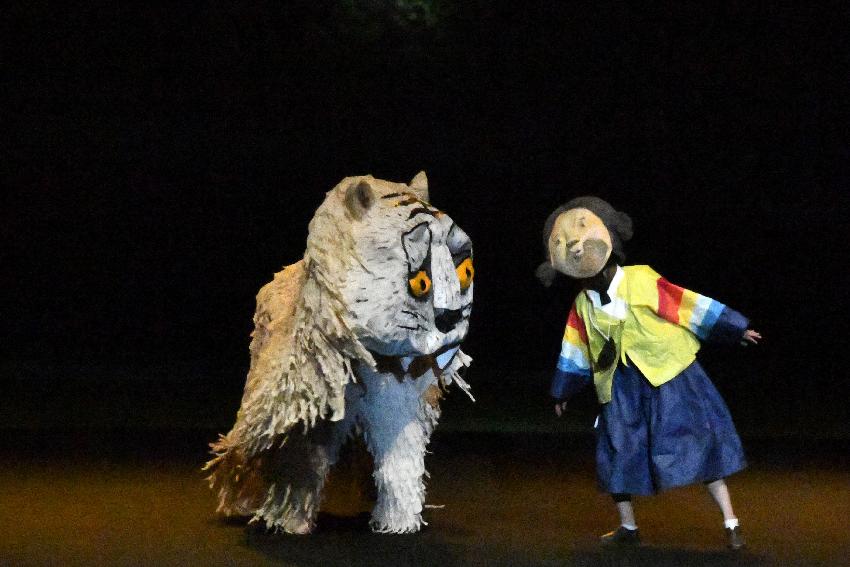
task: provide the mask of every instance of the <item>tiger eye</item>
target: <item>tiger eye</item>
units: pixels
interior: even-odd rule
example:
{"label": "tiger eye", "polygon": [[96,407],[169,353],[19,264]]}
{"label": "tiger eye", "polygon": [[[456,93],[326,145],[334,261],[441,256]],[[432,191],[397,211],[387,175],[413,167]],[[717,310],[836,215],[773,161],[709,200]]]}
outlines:
{"label": "tiger eye", "polygon": [[474,269],[471,256],[461,262],[456,268],[456,272],[458,276],[460,284],[462,290],[465,290],[469,288],[474,278]]}
{"label": "tiger eye", "polygon": [[421,270],[409,279],[409,287],[412,294],[416,297],[421,297],[425,295],[430,291],[432,283],[430,278],[425,270]]}

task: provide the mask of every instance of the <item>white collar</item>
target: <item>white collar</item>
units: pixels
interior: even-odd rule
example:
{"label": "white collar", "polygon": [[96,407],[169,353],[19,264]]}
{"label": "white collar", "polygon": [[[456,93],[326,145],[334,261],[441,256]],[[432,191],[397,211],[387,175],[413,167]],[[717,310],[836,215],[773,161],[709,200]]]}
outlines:
{"label": "white collar", "polygon": [[599,309],[619,319],[625,319],[626,313],[626,308],[625,301],[616,294],[624,275],[624,270],[617,264],[617,269],[609,285],[607,293],[611,301],[603,306],[601,302],[599,293],[593,290],[588,289],[586,292],[594,308]]}

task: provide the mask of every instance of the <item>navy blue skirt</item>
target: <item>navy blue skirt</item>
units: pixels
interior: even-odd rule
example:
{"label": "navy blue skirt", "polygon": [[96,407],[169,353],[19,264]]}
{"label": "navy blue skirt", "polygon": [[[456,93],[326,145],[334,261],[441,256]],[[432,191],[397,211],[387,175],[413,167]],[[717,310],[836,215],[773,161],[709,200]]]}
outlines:
{"label": "navy blue skirt", "polygon": [[606,492],[648,495],[669,488],[720,479],[739,471],[746,466],[743,449],[726,404],[699,363],[695,361],[677,376],[659,387],[653,387],[634,365],[627,366],[619,365],[614,376],[611,402],[603,405],[597,428],[597,468],[600,489]]}

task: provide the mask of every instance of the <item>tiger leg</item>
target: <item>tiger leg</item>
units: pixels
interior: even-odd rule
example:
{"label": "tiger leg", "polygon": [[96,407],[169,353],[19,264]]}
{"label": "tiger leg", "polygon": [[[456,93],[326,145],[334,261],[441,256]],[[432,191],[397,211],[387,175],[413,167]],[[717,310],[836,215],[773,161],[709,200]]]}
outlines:
{"label": "tiger leg", "polygon": [[332,449],[328,444],[330,426],[325,423],[319,423],[307,434],[297,431],[290,433],[284,444],[267,457],[270,461],[266,466],[268,487],[265,499],[255,512],[251,522],[263,522],[267,529],[295,534],[307,534],[313,530],[321,499],[322,489],[329,469],[332,463]]}
{"label": "tiger leg", "polygon": [[377,491],[377,501],[372,513],[371,526],[374,531],[385,533],[408,533],[418,531],[424,522],[421,517],[425,494],[424,476],[426,472],[424,462],[425,451],[438,416],[439,411],[422,399],[421,387],[408,378],[401,382],[392,377],[383,380],[379,375],[377,380],[370,381],[360,415],[368,448],[374,458],[374,475]]}

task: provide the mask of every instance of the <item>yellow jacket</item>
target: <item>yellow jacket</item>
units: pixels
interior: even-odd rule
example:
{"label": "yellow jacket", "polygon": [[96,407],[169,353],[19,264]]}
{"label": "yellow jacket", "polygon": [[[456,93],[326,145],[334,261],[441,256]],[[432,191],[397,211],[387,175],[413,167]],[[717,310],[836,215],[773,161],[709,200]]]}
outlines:
{"label": "yellow jacket", "polygon": [[[710,298],[671,284],[647,265],[619,267],[607,291],[611,301],[602,306],[598,292],[585,289],[578,295],[569,316],[552,390],[553,397],[563,398],[578,389],[592,377],[600,404],[611,401],[612,383],[618,360],[623,365],[634,364],[653,386],[659,386],[674,378],[693,362],[700,347],[699,338],[733,342],[739,340],[749,322],[741,314]],[[609,340],[615,350],[610,357],[600,356]]]}

